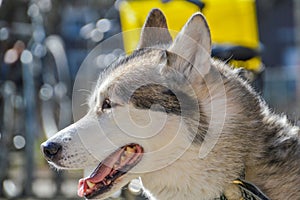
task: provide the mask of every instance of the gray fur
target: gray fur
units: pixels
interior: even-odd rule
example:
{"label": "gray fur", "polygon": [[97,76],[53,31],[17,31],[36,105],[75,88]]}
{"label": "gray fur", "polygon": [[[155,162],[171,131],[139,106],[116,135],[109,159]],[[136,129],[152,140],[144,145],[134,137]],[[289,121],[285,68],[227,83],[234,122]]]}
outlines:
{"label": "gray fur", "polygon": [[[166,53],[166,68],[175,67],[187,78],[192,77],[191,82],[195,81],[198,85],[194,87],[202,88],[201,96],[208,96],[204,80],[206,84],[215,84],[215,81],[222,81],[224,85],[229,102],[227,106],[236,106],[235,113],[229,113],[226,120],[225,128],[217,145],[219,147],[214,149],[218,159],[222,160],[224,167],[230,163],[234,165],[235,159],[230,159],[231,156],[241,159],[242,165],[236,164],[236,179],[245,170],[246,179],[259,187],[272,199],[296,199],[300,198],[300,155],[299,128],[294,126],[287,121],[284,116],[279,116],[270,112],[263,99],[257,95],[247,82],[238,75],[238,70],[233,70],[219,61],[212,61],[210,65],[202,77],[193,77],[194,69],[200,61],[196,61],[193,57],[191,63],[186,62],[190,55],[180,51],[184,49],[176,50],[176,41],[179,46],[187,41],[177,38],[172,46],[167,51],[163,50],[158,53],[154,50],[159,61],[155,61],[149,52],[144,57],[140,58],[135,57],[133,62],[138,62],[151,59],[153,63],[161,62],[162,54]],[[176,114],[180,114],[178,102],[175,96],[164,92],[166,89],[160,86],[149,86],[145,86],[136,90],[131,100],[136,107],[142,109],[148,109],[153,104],[160,104],[166,109],[167,113]],[[171,73],[169,68],[164,74],[168,79],[168,87],[172,81],[176,88],[180,88],[184,91],[184,83],[179,81],[177,76]],[[138,70],[131,73],[139,75],[137,79],[145,81],[148,77],[149,73],[146,68],[146,73]],[[203,38],[210,39],[205,30],[201,30],[205,36],[201,37],[198,42],[204,42]],[[198,129],[207,131],[205,120],[199,123],[203,126]],[[201,135],[199,142],[203,142],[203,136],[208,133],[199,132]],[[210,51],[210,45],[204,44],[206,50]],[[204,113],[204,119],[208,119],[211,115]],[[200,52],[198,56],[205,56],[205,53],[201,53],[203,49],[200,48]],[[215,78],[215,71],[220,74],[219,78]],[[185,56],[185,58],[176,56],[175,53]],[[192,56],[197,54],[196,46]],[[125,85],[120,91],[125,91]],[[193,116],[193,111],[191,110],[190,116]],[[121,83],[127,83],[124,79]],[[231,192],[225,190],[226,194]],[[201,106],[201,98],[199,102]],[[200,108],[200,112],[204,110]]]}

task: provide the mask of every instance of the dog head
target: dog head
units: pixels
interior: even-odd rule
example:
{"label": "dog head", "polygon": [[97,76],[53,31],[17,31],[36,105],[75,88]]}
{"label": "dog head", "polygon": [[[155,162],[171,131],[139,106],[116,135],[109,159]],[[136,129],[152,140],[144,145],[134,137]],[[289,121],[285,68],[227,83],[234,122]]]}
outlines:
{"label": "dog head", "polygon": [[[142,30],[140,42],[137,49],[130,55],[115,62],[105,71],[101,75],[89,101],[89,111],[87,115],[77,122],[61,131],[42,144],[42,149],[47,160],[56,167],[65,169],[84,168],[96,165],[94,172],[87,178],[80,180],[79,185],[79,195],[88,198],[98,197],[103,198],[107,197],[134,178],[146,173],[163,168],[175,161],[193,143],[201,143],[208,125],[207,118],[202,111],[204,102],[200,102],[199,99],[208,99],[209,92],[205,82],[214,80],[214,70],[211,65],[210,53],[211,49],[211,42],[210,33],[205,19],[202,14],[197,13],[192,16],[179,33],[173,42],[167,27],[166,20],[161,11],[155,9],[150,12]],[[206,78],[208,74],[212,74],[209,79]]]}

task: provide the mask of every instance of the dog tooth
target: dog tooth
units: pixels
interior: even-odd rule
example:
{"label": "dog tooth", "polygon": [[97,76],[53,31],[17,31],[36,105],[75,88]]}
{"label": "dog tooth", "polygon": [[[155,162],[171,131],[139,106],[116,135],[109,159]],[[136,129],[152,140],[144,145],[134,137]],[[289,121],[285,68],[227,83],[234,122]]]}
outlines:
{"label": "dog tooth", "polygon": [[122,155],[121,158],[121,162],[123,162],[126,158],[126,156]]}
{"label": "dog tooth", "polygon": [[92,189],[95,185],[96,184],[89,181],[86,181],[86,182],[90,189],[91,188]]}
{"label": "dog tooth", "polygon": [[111,184],[112,181],[111,180],[107,180],[106,182],[106,186],[107,185]]}
{"label": "dog tooth", "polygon": [[83,194],[86,195],[92,192],[92,190],[91,189],[87,189],[85,193]]}
{"label": "dog tooth", "polygon": [[135,149],[134,148],[136,147],[132,148],[128,146],[126,149],[126,152],[133,153],[135,152]]}

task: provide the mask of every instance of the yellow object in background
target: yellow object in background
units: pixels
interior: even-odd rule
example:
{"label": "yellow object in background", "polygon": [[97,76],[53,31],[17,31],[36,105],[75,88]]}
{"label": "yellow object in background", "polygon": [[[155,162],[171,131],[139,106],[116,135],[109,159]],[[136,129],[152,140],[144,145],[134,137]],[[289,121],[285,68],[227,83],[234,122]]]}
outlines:
{"label": "yellow object in background", "polygon": [[[142,28],[144,22],[149,12],[154,8],[158,8],[163,11],[167,19],[168,27],[170,30],[179,31],[191,16],[193,14],[198,11],[199,11],[199,7],[193,4],[186,1],[180,0],[174,0],[163,4],[161,0],[135,0],[133,1],[125,1],[121,3],[120,8],[120,14],[122,29],[123,33],[125,31]],[[131,51],[136,48],[139,40],[140,34],[139,30],[133,34],[126,34],[126,37],[124,39],[124,43],[125,51],[127,52]],[[174,40],[175,32],[170,32]]]}
{"label": "yellow object in background", "polygon": [[229,43],[235,45],[239,45],[253,48],[257,48],[259,44],[256,15],[255,2],[254,0],[226,0],[228,1],[220,0],[204,0],[205,6],[202,12],[206,16],[212,35],[212,39],[214,43]]}
{"label": "yellow object in background", "polygon": [[[206,16],[211,32],[212,40],[214,44],[227,44],[243,46],[255,49],[259,48],[259,41],[257,23],[256,17],[255,0],[203,0],[205,7],[201,12]],[[158,8],[162,10],[167,19],[168,26],[170,30],[179,31],[191,16],[191,15],[200,10],[198,6],[188,1],[182,0],[172,0],[164,4],[161,0],[132,0],[130,1],[123,1],[120,6],[120,15],[122,28],[123,32],[141,28],[150,10],[154,8]],[[261,60],[258,56],[246,61],[232,61],[232,64],[237,67],[242,67],[254,71],[259,72],[261,67]],[[140,35],[140,31],[136,31],[129,34],[123,34],[125,52],[129,52],[136,48]],[[171,32],[172,37],[174,38],[176,32]]]}
{"label": "yellow object in background", "polygon": [[[243,46],[255,49],[259,49],[259,41],[258,28],[256,14],[255,0],[203,0],[205,6],[202,12],[206,17],[211,31],[212,38],[213,44],[229,44]],[[255,57],[251,59],[246,61],[242,61],[232,60],[230,63],[237,67],[242,67],[256,72],[260,72],[262,65],[260,57]]]}

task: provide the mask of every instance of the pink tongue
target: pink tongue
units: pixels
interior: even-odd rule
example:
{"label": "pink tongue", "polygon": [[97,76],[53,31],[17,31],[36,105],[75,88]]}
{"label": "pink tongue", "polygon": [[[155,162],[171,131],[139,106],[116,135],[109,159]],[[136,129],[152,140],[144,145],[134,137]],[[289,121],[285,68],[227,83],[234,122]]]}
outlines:
{"label": "pink tongue", "polygon": [[87,181],[89,181],[96,184],[97,183],[101,182],[107,175],[109,175],[112,169],[114,164],[118,161],[124,151],[124,149],[120,149],[120,150],[115,152],[108,157],[101,163],[99,165],[96,169],[91,175],[91,176],[87,178],[83,178],[79,180],[78,187],[78,193],[77,191],[78,196],[82,197],[92,191],[87,184]]}

